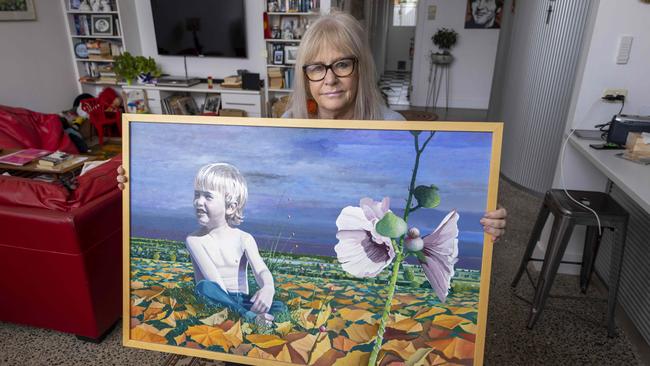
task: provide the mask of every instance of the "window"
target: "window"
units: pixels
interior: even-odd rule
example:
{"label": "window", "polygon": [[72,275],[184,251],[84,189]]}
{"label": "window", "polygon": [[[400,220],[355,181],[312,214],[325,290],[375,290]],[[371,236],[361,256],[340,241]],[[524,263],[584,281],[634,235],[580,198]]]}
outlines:
{"label": "window", "polygon": [[417,0],[394,0],[393,17],[393,26],[416,26],[417,14]]}

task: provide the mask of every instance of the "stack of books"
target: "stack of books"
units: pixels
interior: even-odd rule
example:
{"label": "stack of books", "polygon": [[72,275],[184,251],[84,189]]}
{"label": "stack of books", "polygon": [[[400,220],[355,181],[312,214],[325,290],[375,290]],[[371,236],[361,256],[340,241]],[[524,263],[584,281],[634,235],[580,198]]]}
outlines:
{"label": "stack of books", "polygon": [[241,88],[242,86],[241,76],[227,76],[226,78],[225,76],[223,83],[221,83],[221,87],[228,88]]}
{"label": "stack of books", "polygon": [[111,46],[109,42],[105,41],[94,40],[92,41],[87,41],[86,45],[88,52],[88,58],[91,60],[107,60],[111,59]]}
{"label": "stack of books", "polygon": [[269,67],[267,70],[269,82],[269,88],[274,89],[280,89],[284,87],[283,73],[281,68],[273,67]]}
{"label": "stack of books", "polygon": [[44,156],[39,159],[37,163],[38,167],[42,167],[51,168],[59,165],[62,163],[67,161],[72,158],[71,154],[59,151],[57,151],[50,154]]}

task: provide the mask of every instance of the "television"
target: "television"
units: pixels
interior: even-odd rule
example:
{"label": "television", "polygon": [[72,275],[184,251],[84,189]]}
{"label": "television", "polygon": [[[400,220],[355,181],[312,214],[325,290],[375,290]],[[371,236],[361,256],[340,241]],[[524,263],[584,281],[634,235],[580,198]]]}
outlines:
{"label": "television", "polygon": [[244,0],[151,0],[151,4],[158,55],[214,57],[247,58],[246,29]]}

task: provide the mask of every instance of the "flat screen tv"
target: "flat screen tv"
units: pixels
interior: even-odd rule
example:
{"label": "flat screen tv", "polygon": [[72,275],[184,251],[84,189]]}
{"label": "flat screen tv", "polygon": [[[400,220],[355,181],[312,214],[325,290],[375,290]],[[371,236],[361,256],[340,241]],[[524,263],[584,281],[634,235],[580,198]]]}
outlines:
{"label": "flat screen tv", "polygon": [[157,47],[159,55],[180,55],[214,57],[247,58],[247,52],[244,0],[151,0],[151,4]]}

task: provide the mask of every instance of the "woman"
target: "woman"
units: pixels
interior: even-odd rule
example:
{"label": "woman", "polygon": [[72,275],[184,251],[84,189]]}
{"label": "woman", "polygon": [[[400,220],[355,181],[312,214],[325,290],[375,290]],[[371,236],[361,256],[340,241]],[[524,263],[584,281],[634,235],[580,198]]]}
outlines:
{"label": "woman", "polygon": [[[387,107],[376,85],[375,67],[363,27],[355,18],[346,13],[334,12],[317,19],[305,33],[301,41],[296,62],[294,90],[287,110],[282,117],[291,118],[344,119],[353,120],[405,120],[403,116]],[[486,213],[480,221],[486,233],[492,236],[493,240],[497,240],[505,231],[507,211],[503,208]],[[124,169],[120,166],[118,170],[118,184],[121,190],[127,180]],[[308,100],[314,100],[317,109],[310,112],[308,106]]]}

